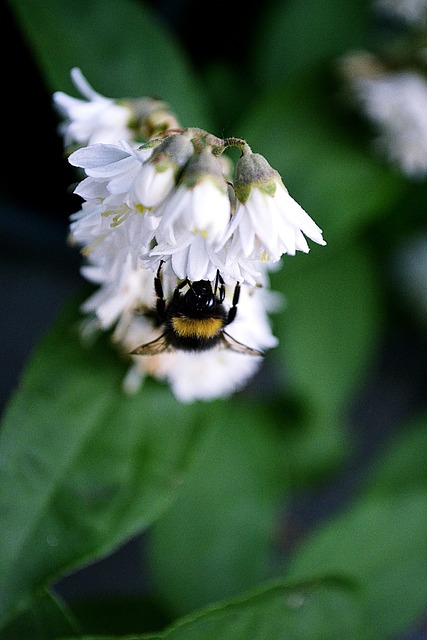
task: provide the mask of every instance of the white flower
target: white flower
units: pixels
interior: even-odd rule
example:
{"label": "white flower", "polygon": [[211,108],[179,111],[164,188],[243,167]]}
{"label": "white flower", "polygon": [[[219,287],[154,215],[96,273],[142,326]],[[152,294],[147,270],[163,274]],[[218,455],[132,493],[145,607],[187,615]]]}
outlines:
{"label": "white flower", "polygon": [[[106,278],[120,270],[131,255],[133,268],[140,256],[147,253],[160,219],[157,215],[147,215],[167,197],[174,188],[176,178],[193,153],[193,146],[185,136],[173,135],[160,142],[137,149],[124,143],[117,145],[95,144],[79,149],[69,156],[70,163],[83,169],[88,176],[75,187],[75,193],[85,200],[80,211],[71,217],[70,234],[71,240],[82,247],[91,264],[103,269]],[[200,258],[195,268],[188,272],[194,275],[200,271]],[[192,264],[196,258],[196,244],[191,248]],[[209,264],[209,275],[214,277],[215,269]],[[158,265],[144,265],[154,271]],[[160,255],[158,263],[165,258]],[[188,274],[179,275],[184,279]]]}
{"label": "white flower", "polygon": [[272,169],[263,156],[256,154],[246,154],[240,159],[237,166],[237,175],[235,183],[236,194],[239,202],[226,236],[230,241],[227,260],[228,264],[238,261],[241,257],[253,260],[278,261],[283,254],[294,255],[297,250],[308,252],[309,248],[305,236],[319,244],[325,245],[321,230],[304,210],[289,194],[284,186],[278,173]]}
{"label": "white flower", "polygon": [[[87,200],[95,199],[103,201],[105,210],[111,209],[110,202],[114,201],[116,205],[123,205],[132,206],[137,209],[144,210],[150,205],[138,201],[136,194],[144,193],[143,185],[146,163],[152,155],[153,149],[149,148],[134,149],[123,143],[117,145],[109,144],[95,144],[79,149],[70,155],[69,161],[72,165],[83,168],[88,177],[77,186],[75,193]],[[168,188],[173,188],[171,183]]]}
{"label": "white flower", "polygon": [[[176,366],[172,367],[167,378],[173,392],[177,399],[186,403],[196,400],[212,400],[219,397],[228,397],[242,388],[257,371],[263,358],[245,355],[225,350],[215,350],[209,352],[194,354],[182,352],[177,355]],[[185,371],[185,376],[179,375],[179,371]]]}
{"label": "white flower", "polygon": [[108,277],[105,270],[101,267],[95,266],[86,266],[82,268],[82,273],[87,280],[97,283],[100,287],[95,293],[86,300],[82,307],[84,312],[95,314],[102,329],[110,329],[120,318],[122,326],[117,332],[116,337],[123,331],[123,326],[131,322],[136,311],[140,309],[147,309],[152,307],[154,302],[153,273],[141,268],[140,263],[134,264],[134,257],[129,253],[127,258],[121,268]]}
{"label": "white flower", "polygon": [[130,107],[120,104],[115,100],[103,96],[95,91],[86,80],[78,67],[71,70],[71,77],[76,88],[86,100],[78,99],[59,91],[53,94],[54,105],[66,120],[60,125],[60,130],[64,138],[65,147],[74,144],[85,145],[95,143],[115,143],[121,140],[132,140],[133,133],[129,125],[133,114]]}
{"label": "white flower", "polygon": [[186,242],[175,246],[166,244],[157,245],[145,256],[143,256],[143,266],[156,271],[161,262],[169,266],[177,278],[182,280],[187,278],[191,281],[208,280],[214,280],[216,272],[222,269],[221,254],[215,252],[208,241],[203,236],[187,234]]}
{"label": "white flower", "polygon": [[82,252],[91,265],[94,265],[103,270],[106,278],[119,277],[122,268],[131,254],[133,267],[137,264],[140,254],[147,251],[147,240],[154,232],[152,225],[153,219],[125,207],[120,210],[114,209],[114,223],[105,214],[102,204],[89,202],[84,204],[81,210],[71,217],[70,232],[70,241],[82,248]]}
{"label": "white flower", "polygon": [[223,164],[207,149],[191,157],[177,186],[157,209],[152,212],[159,222],[155,232],[155,245],[145,257],[145,265],[154,269],[161,261],[169,263],[176,276],[181,279],[188,278],[192,280],[213,280],[217,271],[223,264],[221,256],[225,233],[231,217],[231,207],[227,183],[222,173]]}
{"label": "white flower", "polygon": [[194,148],[189,138],[184,135],[174,134],[165,138],[165,140],[151,143],[156,145],[150,157],[145,160],[132,185],[129,196],[129,201],[134,205],[152,209],[156,207],[171,193],[183,170],[194,153]]}
{"label": "white flower", "polygon": [[116,145],[96,144],[79,149],[70,155],[69,161],[72,165],[83,168],[88,177],[77,186],[75,192],[86,200],[102,198],[106,209],[111,209],[111,201],[117,206],[125,205],[141,212],[157,207],[174,188],[176,179],[193,152],[193,147],[190,141],[181,135],[171,135],[162,142],[157,140],[136,149],[124,142]]}
{"label": "white flower", "polygon": [[230,204],[226,191],[221,191],[210,179],[206,178],[193,187],[189,188],[181,185],[172,193],[170,198],[156,212],[160,220],[156,236],[159,243],[164,243],[173,246],[184,246],[196,236],[201,236],[205,238],[214,246],[223,236],[231,215]]}
{"label": "white flower", "polygon": [[226,181],[222,173],[222,164],[218,158],[214,157],[209,149],[205,149],[200,153],[192,157],[185,168],[177,187],[170,196],[157,210],[156,214],[160,219],[156,235],[157,244],[174,248],[187,246],[195,236],[201,235],[212,245],[218,245],[222,238],[229,222],[231,214],[231,208]]}
{"label": "white flower", "polygon": [[302,208],[289,194],[282,184],[278,183],[275,193],[271,195],[262,189],[254,187],[247,201],[240,204],[234,217],[231,229],[233,238],[229,253],[229,260],[233,261],[242,255],[248,258],[277,262],[283,254],[295,255],[296,251],[308,252],[309,248],[304,234],[318,244],[325,245],[320,229]]}
{"label": "white flower", "polygon": [[411,177],[423,177],[427,172],[427,80],[417,72],[411,71],[392,72],[368,77],[354,78],[353,83],[356,99],[361,105],[365,114],[378,129],[378,135],[375,141],[376,146],[390,161],[394,163],[406,174]]}
{"label": "white flower", "polygon": [[[152,148],[136,149],[121,145],[107,145],[97,144],[80,149],[69,156],[70,163],[84,169],[88,177],[78,184],[74,192],[86,200],[80,211],[71,217],[70,233],[71,240],[83,248],[86,256],[90,256],[91,262],[101,266],[108,273],[121,269],[131,253],[134,266],[142,252],[147,251],[157,223],[156,219],[148,216],[145,212],[148,206],[140,201],[143,190],[138,184],[144,179],[148,159],[152,156]],[[166,188],[164,183],[147,195],[146,203],[152,203],[157,198],[161,199],[174,184],[170,180]]]}
{"label": "white flower", "polygon": [[375,5],[376,9],[391,16],[395,16],[411,24],[425,25],[427,16],[427,0],[376,0]]}

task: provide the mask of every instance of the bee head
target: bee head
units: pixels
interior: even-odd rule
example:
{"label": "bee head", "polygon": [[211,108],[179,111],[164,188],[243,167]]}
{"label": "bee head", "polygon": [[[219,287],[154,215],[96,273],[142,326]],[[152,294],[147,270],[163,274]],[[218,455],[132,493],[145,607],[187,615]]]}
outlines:
{"label": "bee head", "polygon": [[185,304],[188,309],[199,311],[207,310],[213,308],[217,302],[216,297],[213,292],[212,287],[210,282],[205,280],[192,282],[187,292],[185,293],[184,298]]}

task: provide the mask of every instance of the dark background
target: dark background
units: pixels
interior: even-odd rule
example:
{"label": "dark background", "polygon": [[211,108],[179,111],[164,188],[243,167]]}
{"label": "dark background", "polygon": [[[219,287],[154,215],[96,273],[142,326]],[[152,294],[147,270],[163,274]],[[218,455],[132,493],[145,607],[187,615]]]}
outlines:
{"label": "dark background", "polygon": [[[63,155],[62,139],[57,134],[57,118],[52,107],[52,99],[12,16],[6,5],[0,5],[0,16],[3,99],[6,103],[7,116],[3,115],[2,141],[3,161],[0,176],[0,279],[1,289],[0,340],[1,352],[0,401],[2,408],[13,389],[18,385],[21,372],[28,357],[38,340],[49,327],[63,303],[84,285],[78,271],[80,262],[79,254],[66,245],[68,216],[79,208],[79,200],[70,192],[75,176]],[[296,496],[290,515],[289,546],[293,543],[293,531],[301,535],[344,504],[351,496],[367,465],[381,445],[397,431],[402,421],[426,405],[427,359],[426,340],[420,328],[399,306],[390,301],[389,321],[384,340],[365,386],[349,411],[349,423],[354,430],[358,445],[353,460],[338,481],[320,486],[308,495]],[[202,74],[206,65],[220,56],[240,69],[246,65],[249,46],[261,13],[269,3],[252,4],[249,12],[244,2],[229,3],[226,14],[216,2],[209,5],[210,23],[221,29],[226,25],[238,25],[238,36],[222,38],[220,54],[214,37],[206,37],[204,30],[195,28],[194,17],[200,10],[200,3],[192,0],[172,1],[150,0],[150,4],[160,13],[182,41],[195,66]],[[124,597],[138,597],[148,586],[149,580],[144,569],[143,540],[136,538],[107,558],[62,580],[55,588],[65,599],[77,607],[80,599],[86,597],[102,598],[120,594]],[[427,631],[411,630],[403,640],[419,640],[427,638]],[[132,633],[132,619],[117,620],[118,631]],[[118,612],[110,608],[112,619]]]}

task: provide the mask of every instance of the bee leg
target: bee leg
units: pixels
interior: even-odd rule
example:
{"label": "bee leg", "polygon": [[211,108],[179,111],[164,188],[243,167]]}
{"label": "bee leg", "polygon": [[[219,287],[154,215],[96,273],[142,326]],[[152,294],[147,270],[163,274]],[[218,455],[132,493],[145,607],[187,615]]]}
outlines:
{"label": "bee leg", "polygon": [[155,278],[154,279],[154,286],[157,299],[156,300],[156,312],[161,321],[163,321],[165,315],[166,301],[165,302],[161,276],[161,269],[164,261],[161,261]]}
{"label": "bee leg", "polygon": [[237,313],[237,306],[239,301],[240,295],[240,284],[237,282],[235,287],[232,301],[232,305],[229,310],[226,323],[227,325],[233,322],[236,317]]}
{"label": "bee leg", "polygon": [[225,297],[225,284],[223,279],[218,269],[217,272],[215,280],[214,294],[215,298],[217,296],[218,286],[219,284],[219,302],[221,303],[224,301]]}
{"label": "bee leg", "polygon": [[173,296],[173,304],[177,304],[179,301],[181,294],[181,289],[183,289],[188,284],[191,288],[191,284],[187,277],[185,279],[178,284],[174,291]]}
{"label": "bee leg", "polygon": [[177,290],[181,290],[183,288],[187,285],[191,286],[191,285],[190,281],[186,278],[178,284],[177,289]]}

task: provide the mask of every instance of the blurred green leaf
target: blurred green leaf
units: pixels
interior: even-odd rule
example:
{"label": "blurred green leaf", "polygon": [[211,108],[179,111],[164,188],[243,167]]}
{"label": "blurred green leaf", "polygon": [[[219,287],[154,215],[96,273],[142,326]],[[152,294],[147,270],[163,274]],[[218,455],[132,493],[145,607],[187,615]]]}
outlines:
{"label": "blurred green leaf", "polygon": [[181,615],[214,601],[238,594],[270,576],[285,494],[287,479],[287,460],[277,432],[273,428],[267,407],[235,401],[215,403],[209,407],[209,428],[203,447],[174,505],[148,532],[149,558],[155,591],[175,615]]}
{"label": "blurred green leaf", "polygon": [[286,305],[282,312],[273,316],[275,333],[279,338],[277,374],[279,384],[289,394],[294,395],[300,406],[295,428],[287,430],[287,447],[291,450],[290,461],[294,476],[309,478],[342,462],[348,451],[347,433],[344,422],[344,410],[355,395],[362,378],[372,361],[383,325],[382,296],[376,265],[369,251],[360,243],[343,252],[338,252],[331,246],[313,249],[313,253],[298,255],[290,260],[285,257],[282,269],[272,275],[272,287],[284,293]]}
{"label": "blurred green leaf", "polygon": [[[351,586],[343,580],[328,578],[302,583],[278,583],[260,588],[236,600],[220,603],[178,621],[164,632],[150,636],[140,636],[140,640],[316,640],[363,640],[360,624],[360,614],[357,594]],[[94,640],[112,640],[112,637],[98,637]],[[88,636],[80,640],[92,640]]]}
{"label": "blurred green leaf", "polygon": [[1,640],[55,640],[56,638],[63,637],[76,633],[80,631],[79,625],[72,615],[58,599],[48,592],[44,591],[35,598],[30,607],[1,630]]}
{"label": "blurred green leaf", "polygon": [[284,79],[307,72],[311,68],[317,69],[335,58],[356,48],[366,47],[366,39],[371,27],[370,21],[373,16],[371,2],[367,0],[347,0],[344,7],[341,0],[288,0],[284,2],[269,3],[263,18],[260,22],[256,36],[253,41],[252,62],[253,74],[260,86],[270,88]]}
{"label": "blurred green leaf", "polygon": [[60,90],[76,95],[76,91],[72,86],[69,75],[72,67],[80,67],[86,78],[99,93],[116,98],[149,96],[157,96],[169,103],[173,112],[177,114],[182,126],[196,126],[209,128],[210,120],[207,96],[182,47],[153,10],[142,2],[129,0],[92,0],[88,3],[83,0],[25,0],[8,0],[51,90]]}
{"label": "blurred green leaf", "polygon": [[282,424],[284,431],[284,446],[289,455],[289,471],[292,487],[298,487],[307,486],[331,477],[339,471],[351,454],[351,442],[343,414],[344,409],[342,405],[318,406],[308,397],[298,398],[301,406],[301,412],[295,416],[287,416],[285,406],[282,413]]}
{"label": "blurred green leaf", "polygon": [[380,456],[376,463],[374,478],[368,478],[368,485],[367,490],[370,495],[385,493],[385,494],[404,492],[421,487],[427,487],[427,414],[422,414],[406,426],[403,431],[395,436],[390,445]]}
{"label": "blurred green leaf", "polygon": [[166,616],[162,606],[152,598],[144,595],[122,595],[116,594],[111,596],[101,596],[75,600],[70,603],[70,607],[85,634],[102,635],[114,634],[116,636],[158,632],[171,623],[171,619]]}
{"label": "blurred green leaf", "polygon": [[312,255],[298,255],[290,261],[285,260],[282,270],[274,274],[273,287],[282,290],[286,299],[286,307],[283,312],[274,316],[274,328],[280,339],[279,349],[287,368],[291,386],[313,399],[313,405],[322,406],[340,403],[352,393],[373,354],[381,331],[383,318],[382,305],[383,301],[376,263],[370,251],[361,242],[342,252],[337,252],[332,245],[319,249]]}
{"label": "blurred green leaf", "polygon": [[218,135],[225,136],[234,136],[239,129],[239,124],[241,116],[253,98],[252,88],[245,75],[238,69],[224,61],[220,60],[213,60],[204,69],[203,77],[206,86],[209,92],[211,108],[220,126],[218,130]]}
{"label": "blurred green leaf", "polygon": [[99,344],[91,348],[82,346],[77,334],[75,309],[62,316],[37,349],[28,366],[19,389],[10,403],[5,415],[0,436],[0,582],[3,586],[0,607],[0,625],[20,606],[27,606],[30,598],[37,589],[75,567],[103,555],[154,521],[170,504],[182,481],[197,444],[203,422],[199,405],[186,406],[178,404],[168,390],[156,385],[148,385],[137,395],[128,398],[121,390],[121,382],[125,371],[116,354]]}
{"label": "blurred green leaf", "polygon": [[363,149],[357,137],[341,119],[342,115],[335,98],[326,94],[322,76],[313,74],[300,77],[282,85],[259,101],[246,116],[239,134],[248,141],[253,150],[263,154],[272,166],[279,171],[290,193],[324,231],[324,238],[332,247],[347,243],[350,238],[387,213],[404,190],[404,180],[370,154],[368,149]]}
{"label": "blurred green leaf", "polygon": [[[367,624],[366,640],[380,640],[398,636],[423,615],[427,598],[427,547],[426,543],[427,521],[427,498],[425,476],[425,462],[427,458],[426,435],[427,418],[425,416],[408,434],[404,434],[383,454],[374,471],[367,480],[365,491],[360,500],[312,534],[296,553],[290,568],[290,576],[296,580],[317,572],[336,572],[354,579],[360,585]],[[414,464],[411,468],[411,451],[414,455]],[[403,469],[402,482],[399,486],[399,477]]]}

